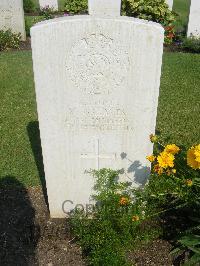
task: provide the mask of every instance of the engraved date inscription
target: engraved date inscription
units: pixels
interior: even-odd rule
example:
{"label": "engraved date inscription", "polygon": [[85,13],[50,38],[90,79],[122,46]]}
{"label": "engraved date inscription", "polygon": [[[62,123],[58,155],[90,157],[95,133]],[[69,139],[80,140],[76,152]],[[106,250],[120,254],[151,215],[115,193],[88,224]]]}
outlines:
{"label": "engraved date inscription", "polygon": [[101,105],[96,105],[95,103],[91,105],[83,104],[76,107],[72,107],[67,109],[67,113],[65,119],[65,128],[69,130],[80,130],[78,129],[85,130],[112,130],[129,130],[129,122],[126,114],[124,110],[119,106],[113,106],[111,102]]}

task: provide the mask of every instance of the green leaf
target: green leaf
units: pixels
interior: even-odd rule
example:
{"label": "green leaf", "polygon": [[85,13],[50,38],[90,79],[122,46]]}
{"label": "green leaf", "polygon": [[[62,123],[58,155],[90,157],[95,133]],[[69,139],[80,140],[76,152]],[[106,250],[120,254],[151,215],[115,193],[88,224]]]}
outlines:
{"label": "green leaf", "polygon": [[200,244],[200,236],[196,235],[187,235],[189,236],[185,236],[181,238],[178,242],[186,246],[195,246],[199,244]]}
{"label": "green leaf", "polygon": [[200,262],[200,256],[197,254],[193,255],[185,264],[184,262],[184,266],[197,266],[197,263]]}
{"label": "green leaf", "polygon": [[184,248],[176,247],[178,248],[173,249],[170,253],[170,255],[180,255],[184,252]]}
{"label": "green leaf", "polygon": [[188,246],[189,249],[200,256],[200,248],[196,248]]}

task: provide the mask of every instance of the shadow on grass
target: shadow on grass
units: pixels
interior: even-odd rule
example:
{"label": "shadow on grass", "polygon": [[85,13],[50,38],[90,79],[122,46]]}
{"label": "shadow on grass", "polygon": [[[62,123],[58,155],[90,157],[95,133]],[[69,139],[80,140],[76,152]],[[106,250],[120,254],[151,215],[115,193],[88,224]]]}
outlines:
{"label": "shadow on grass", "polygon": [[42,152],[39,127],[39,122],[37,121],[33,121],[28,123],[27,129],[28,135],[34,157],[41,183],[44,196],[47,207],[48,207],[48,199],[46,185],[44,169],[43,162]]}
{"label": "shadow on grass", "polygon": [[0,179],[0,248],[0,265],[37,265],[37,262],[35,254],[35,250],[39,236],[39,228],[35,224],[35,211],[31,204],[26,188],[13,176],[6,176]]}

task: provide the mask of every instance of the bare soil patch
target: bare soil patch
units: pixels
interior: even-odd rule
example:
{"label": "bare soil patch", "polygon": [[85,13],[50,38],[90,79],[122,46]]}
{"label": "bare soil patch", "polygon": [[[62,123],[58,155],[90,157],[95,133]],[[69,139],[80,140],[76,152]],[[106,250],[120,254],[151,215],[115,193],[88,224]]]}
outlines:
{"label": "bare soil patch", "polygon": [[[80,246],[73,242],[69,227],[65,219],[50,219],[48,211],[41,188],[39,187],[31,188],[27,190],[13,177],[4,177],[0,182],[0,265],[21,265],[32,265],[51,266],[55,265],[62,266],[62,265],[79,266],[86,265],[82,256],[82,252]],[[13,181],[15,182],[15,187],[12,187]]]}
{"label": "bare soil patch", "polygon": [[[28,265],[33,266],[37,265],[46,266],[78,266],[87,265],[86,260],[83,255],[81,248],[75,241],[71,232],[69,225],[65,219],[50,219],[48,210],[41,187],[36,187],[27,189],[13,177],[7,176],[0,180],[0,259],[1,265]],[[163,265],[168,266],[173,265],[172,260],[169,254],[171,246],[167,241],[160,240],[156,240],[149,245],[141,248],[133,252],[129,252],[127,256],[128,260],[134,265],[142,266],[149,265]]]}

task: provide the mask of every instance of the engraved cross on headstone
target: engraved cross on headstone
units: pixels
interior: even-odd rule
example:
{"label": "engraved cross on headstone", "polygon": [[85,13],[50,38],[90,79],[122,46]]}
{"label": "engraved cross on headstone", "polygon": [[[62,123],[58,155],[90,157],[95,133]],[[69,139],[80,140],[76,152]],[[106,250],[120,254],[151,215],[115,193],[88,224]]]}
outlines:
{"label": "engraved cross on headstone", "polygon": [[100,154],[99,149],[99,139],[96,139],[95,144],[95,153],[91,153],[81,154],[81,158],[90,159],[95,159],[96,161],[96,170],[99,170],[100,168],[100,159],[114,159],[112,160],[116,159],[116,154]]}
{"label": "engraved cross on headstone", "polygon": [[89,0],[88,3],[89,11],[89,15],[100,16],[120,16],[121,6],[121,0]]}

